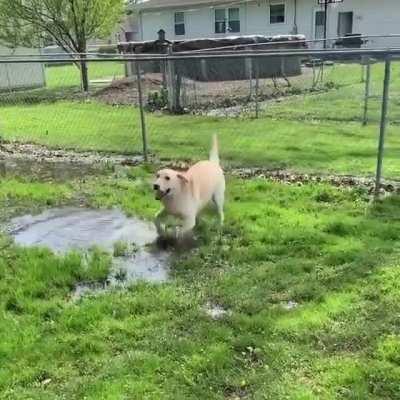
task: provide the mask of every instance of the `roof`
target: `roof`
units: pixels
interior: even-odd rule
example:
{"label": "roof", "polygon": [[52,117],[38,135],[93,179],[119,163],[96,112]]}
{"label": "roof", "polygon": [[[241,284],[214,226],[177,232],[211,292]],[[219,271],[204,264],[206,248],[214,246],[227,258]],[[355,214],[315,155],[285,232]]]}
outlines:
{"label": "roof", "polygon": [[232,3],[232,0],[213,0],[215,1],[207,0],[142,0],[141,2],[135,5],[135,8],[142,10],[147,10],[168,8],[172,8],[194,6],[199,6],[197,5],[206,6],[212,6],[225,3]]}

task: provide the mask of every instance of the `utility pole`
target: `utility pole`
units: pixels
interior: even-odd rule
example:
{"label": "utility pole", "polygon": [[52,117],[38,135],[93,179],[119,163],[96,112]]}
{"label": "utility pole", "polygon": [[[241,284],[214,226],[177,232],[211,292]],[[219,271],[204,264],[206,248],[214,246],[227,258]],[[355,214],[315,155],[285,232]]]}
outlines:
{"label": "utility pole", "polygon": [[328,12],[328,6],[329,4],[340,3],[344,1],[342,0],[318,0],[318,4],[322,5],[323,3],[324,7],[324,43],[323,48],[326,49],[327,47],[327,34]]}

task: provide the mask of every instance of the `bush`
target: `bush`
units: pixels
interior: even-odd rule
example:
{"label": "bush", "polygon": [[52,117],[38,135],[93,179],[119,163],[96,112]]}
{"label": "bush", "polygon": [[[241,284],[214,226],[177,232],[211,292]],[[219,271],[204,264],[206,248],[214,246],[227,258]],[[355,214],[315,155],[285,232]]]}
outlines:
{"label": "bush", "polygon": [[150,111],[161,110],[167,107],[168,103],[168,90],[163,88],[159,91],[150,92],[148,95],[147,107]]}

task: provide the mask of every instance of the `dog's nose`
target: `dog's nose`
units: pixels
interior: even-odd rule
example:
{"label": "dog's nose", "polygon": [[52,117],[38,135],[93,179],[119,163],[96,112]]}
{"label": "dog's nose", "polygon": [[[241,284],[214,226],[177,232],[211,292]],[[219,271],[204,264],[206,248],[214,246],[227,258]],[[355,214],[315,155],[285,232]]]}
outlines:
{"label": "dog's nose", "polygon": [[154,190],[159,190],[160,188],[161,187],[157,184],[154,184],[153,187]]}

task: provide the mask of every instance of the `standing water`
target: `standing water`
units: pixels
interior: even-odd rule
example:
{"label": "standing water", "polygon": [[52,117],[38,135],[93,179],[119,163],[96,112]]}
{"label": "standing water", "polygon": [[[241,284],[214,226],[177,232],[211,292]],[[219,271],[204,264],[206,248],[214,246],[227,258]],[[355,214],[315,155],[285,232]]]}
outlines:
{"label": "standing water", "polygon": [[[123,275],[125,283],[140,280],[144,280],[152,282],[165,282],[168,278],[168,253],[160,250],[150,250],[147,245],[156,242],[157,234],[152,224],[136,218],[128,218],[118,210],[96,210],[81,208],[59,208],[46,211],[36,216],[29,215],[15,218],[11,221],[9,231],[17,244],[25,246],[41,246],[49,248],[55,252],[62,254],[72,250],[80,250],[84,251],[96,246],[108,251],[113,252],[115,243],[120,242],[134,244],[137,249],[133,254],[114,258],[113,263],[113,270],[110,274],[108,281],[111,286],[121,285],[121,280],[116,277]],[[82,294],[91,288],[87,285],[78,285],[77,294]]]}

